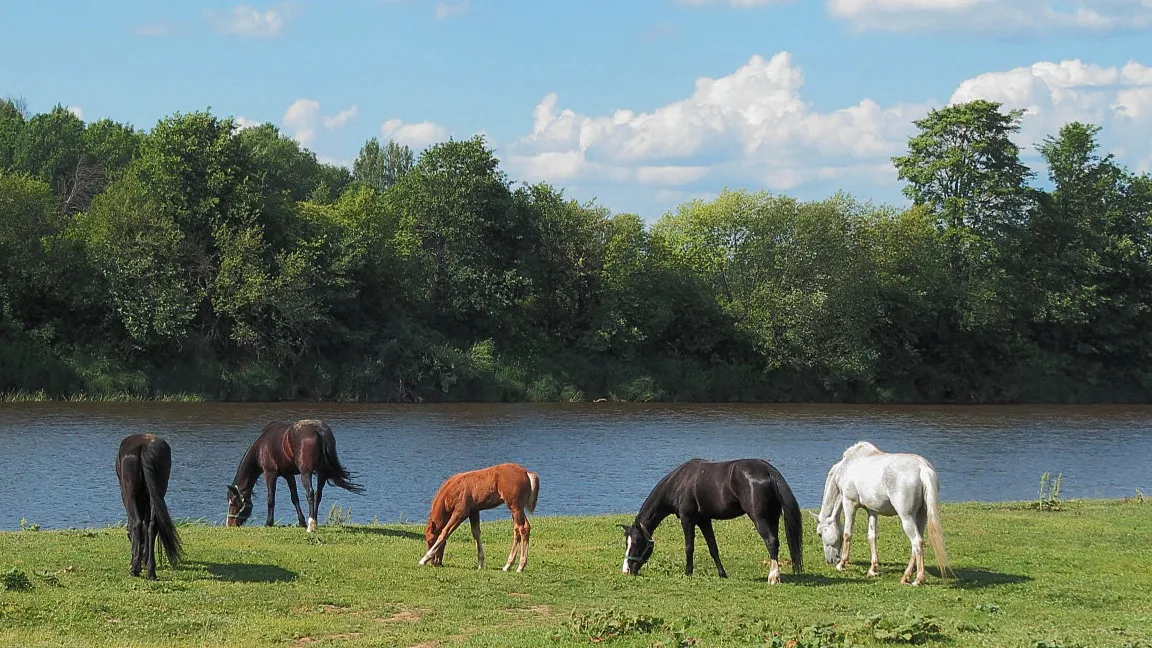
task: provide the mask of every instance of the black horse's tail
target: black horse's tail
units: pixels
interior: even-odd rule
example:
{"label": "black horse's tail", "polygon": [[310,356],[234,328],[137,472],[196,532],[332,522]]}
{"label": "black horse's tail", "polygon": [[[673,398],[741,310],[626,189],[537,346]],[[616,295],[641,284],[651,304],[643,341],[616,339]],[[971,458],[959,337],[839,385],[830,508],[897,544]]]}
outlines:
{"label": "black horse's tail", "polygon": [[773,482],[777,497],[781,505],[785,526],[785,533],[793,566],[793,573],[801,573],[803,569],[803,546],[802,541],[803,519],[801,510],[789,486],[782,476],[778,471],[774,471]]}
{"label": "black horse's tail", "polygon": [[326,470],[328,483],[357,494],[362,494],[364,491],[363,487],[351,481],[353,475],[343,467],[338,458],[336,450],[336,443],[334,435],[328,425],[323,425],[318,428],[321,439],[321,448],[322,460]]}
{"label": "black horse's tail", "polygon": [[141,460],[145,484],[148,492],[151,507],[152,521],[156,524],[161,545],[169,563],[174,566],[180,562],[182,555],[182,545],[176,528],[168,510],[164,497],[171,471],[171,448],[164,439],[157,439],[144,445],[141,450]]}

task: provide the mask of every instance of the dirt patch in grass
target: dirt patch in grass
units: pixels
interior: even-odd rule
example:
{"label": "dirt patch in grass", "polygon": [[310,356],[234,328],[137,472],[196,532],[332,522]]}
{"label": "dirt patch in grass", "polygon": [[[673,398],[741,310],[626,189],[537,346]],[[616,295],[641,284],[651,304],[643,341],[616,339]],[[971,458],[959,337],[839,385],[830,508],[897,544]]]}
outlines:
{"label": "dirt patch in grass", "polygon": [[380,617],[375,620],[382,623],[407,622],[415,622],[420,620],[424,614],[418,610],[411,610],[403,609],[387,617]]}
{"label": "dirt patch in grass", "polygon": [[308,636],[302,637],[295,639],[291,645],[295,648],[302,648],[322,641],[339,640],[348,640],[360,637],[363,633],[355,632],[343,633],[329,635],[321,639]]}

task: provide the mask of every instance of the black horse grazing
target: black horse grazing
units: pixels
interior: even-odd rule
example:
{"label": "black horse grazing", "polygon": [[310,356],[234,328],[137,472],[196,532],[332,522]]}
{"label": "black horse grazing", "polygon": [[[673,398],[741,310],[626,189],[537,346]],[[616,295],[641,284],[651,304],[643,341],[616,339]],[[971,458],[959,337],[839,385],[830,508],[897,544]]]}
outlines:
{"label": "black horse grazing", "polygon": [[[228,485],[228,507],[227,526],[242,526],[252,513],[251,495],[257,476],[262,473],[267,487],[267,527],[274,524],[276,478],[282,477],[286,480],[300,526],[306,526],[309,533],[315,532],[319,506],[325,484],[330,483],[357,494],[364,492],[362,487],[349,481],[352,476],[341,464],[337,456],[335,438],[329,426],[321,420],[300,420],[295,423],[273,422],[267,425],[242,458],[232,484]],[[299,476],[307,497],[309,510],[307,520],[302,512],[294,479],[295,474]],[[313,492],[312,481],[313,472],[316,476],[316,488]]]}
{"label": "black horse grazing", "polygon": [[659,481],[645,501],[631,526],[619,525],[625,529],[626,549],[622,573],[636,575],[650,557],[654,548],[653,532],[666,516],[675,515],[680,519],[685,537],[686,575],[692,575],[695,527],[700,528],[721,578],[728,577],[720,560],[711,520],[716,519],[731,519],[747,513],[764,540],[770,556],[769,583],[779,583],[778,542],[779,520],[782,512],[794,573],[802,572],[802,518],[800,509],[788,485],[778,470],[765,460],[745,459],[721,462],[692,459],[676,468]]}
{"label": "black horse grazing", "polygon": [[124,438],[119,447],[115,469],[128,518],[127,531],[131,544],[130,573],[138,577],[145,562],[147,567],[147,579],[156,580],[155,542],[158,536],[169,563],[174,566],[179,562],[182,553],[181,542],[164,500],[171,472],[171,449],[167,442],[153,434],[136,434]]}

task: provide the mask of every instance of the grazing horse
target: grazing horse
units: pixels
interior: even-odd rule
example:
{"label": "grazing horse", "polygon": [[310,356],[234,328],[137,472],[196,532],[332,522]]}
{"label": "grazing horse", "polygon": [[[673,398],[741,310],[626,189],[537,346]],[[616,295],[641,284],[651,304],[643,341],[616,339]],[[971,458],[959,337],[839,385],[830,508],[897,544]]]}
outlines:
{"label": "grazing horse", "polygon": [[170,564],[174,566],[180,562],[182,551],[181,542],[164,500],[171,471],[171,449],[167,442],[153,434],[136,434],[124,438],[119,446],[115,468],[125,509],[128,517],[127,531],[131,544],[130,573],[134,576],[140,576],[142,563],[146,563],[148,580],[156,580],[155,546],[157,537]]}
{"label": "grazing horse", "polygon": [[484,568],[484,553],[480,536],[480,511],[497,507],[503,501],[512,513],[514,528],[514,542],[503,571],[509,571],[519,547],[520,556],[517,572],[523,572],[527,562],[530,532],[530,525],[524,511],[535,512],[539,491],[539,475],[513,463],[504,463],[495,466],[453,475],[441,485],[434,497],[424,535],[428,549],[418,564],[442,565],[446,541],[453,531],[466,519],[470,521],[472,533],[477,546],[477,569]]}
{"label": "grazing horse", "polygon": [[[884,452],[871,443],[862,440],[845,450],[841,459],[828,471],[820,513],[816,516],[817,530],[823,543],[826,561],[842,571],[848,564],[854,518],[857,507],[863,507],[868,513],[868,537],[871,553],[871,566],[867,576],[879,576],[879,567],[876,540],[878,516],[899,516],[904,530],[911,543],[911,558],[900,582],[908,585],[915,566],[916,574],[912,586],[923,584],[925,577],[923,550],[925,532],[938,561],[941,579],[946,579],[949,566],[939,516],[937,475],[931,463],[916,454]],[[842,510],[844,515],[843,523],[840,518]]]}
{"label": "grazing horse", "polygon": [[[297,512],[299,525],[311,533],[316,531],[319,506],[325,484],[329,483],[357,494],[364,492],[362,487],[350,481],[352,476],[341,464],[337,455],[335,438],[329,426],[324,421],[308,419],[290,423],[276,421],[268,424],[244,454],[232,483],[228,485],[228,505],[227,526],[242,526],[251,515],[253,505],[251,495],[257,476],[262,473],[267,487],[267,513],[266,526],[274,525],[276,478],[283,477],[287,483],[292,502]],[[301,508],[294,478],[298,474],[308,501],[307,522]],[[313,472],[316,476],[315,492],[312,486]]]}
{"label": "grazing horse", "polygon": [[747,514],[766,544],[770,557],[769,584],[780,583],[778,530],[780,517],[784,516],[786,534],[794,572],[802,572],[802,514],[790,488],[779,471],[765,460],[745,459],[720,462],[692,459],[677,467],[658,482],[645,501],[631,526],[624,526],[626,543],[622,573],[636,575],[652,554],[654,547],[653,532],[665,517],[674,514],[679,518],[684,532],[686,559],[685,575],[691,576],[693,569],[695,526],[700,528],[721,579],[728,577],[720,560],[712,524],[712,519],[730,519]]}

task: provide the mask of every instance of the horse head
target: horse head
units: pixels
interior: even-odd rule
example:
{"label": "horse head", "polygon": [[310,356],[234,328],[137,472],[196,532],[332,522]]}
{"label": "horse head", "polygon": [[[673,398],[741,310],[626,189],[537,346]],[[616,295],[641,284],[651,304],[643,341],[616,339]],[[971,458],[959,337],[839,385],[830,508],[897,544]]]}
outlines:
{"label": "horse head", "polygon": [[831,565],[840,562],[843,531],[843,524],[839,516],[840,511],[838,506],[829,516],[825,517],[812,513],[817,522],[816,531],[822,542],[826,562]]}
{"label": "horse head", "polygon": [[648,561],[654,549],[654,541],[649,533],[638,523],[634,522],[631,526],[619,525],[624,531],[626,543],[624,560],[621,573],[633,575],[637,575],[642,566]]}
{"label": "horse head", "polygon": [[253,506],[250,496],[250,491],[246,494],[242,491],[234,484],[227,485],[228,493],[228,509],[226,526],[241,526],[247,521],[251,514]]}

